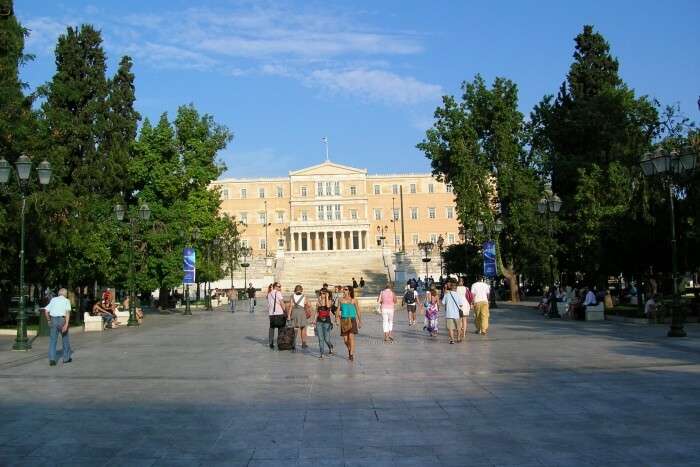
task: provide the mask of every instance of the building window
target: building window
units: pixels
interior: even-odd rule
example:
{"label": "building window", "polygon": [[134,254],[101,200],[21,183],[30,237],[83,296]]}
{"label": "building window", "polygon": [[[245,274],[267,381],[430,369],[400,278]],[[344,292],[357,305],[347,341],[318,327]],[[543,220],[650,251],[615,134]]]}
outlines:
{"label": "building window", "polygon": [[454,217],[454,208],[452,207],[447,207],[446,210],[446,218],[449,219],[453,219]]}
{"label": "building window", "polygon": [[401,245],[400,237],[396,236],[395,239],[395,245],[396,247],[400,247]]}
{"label": "building window", "polygon": [[333,213],[332,215],[333,207],[332,205],[326,205],[326,220],[332,220],[333,218]]}
{"label": "building window", "polygon": [[265,198],[265,189],[263,188],[259,188],[259,198]]}
{"label": "building window", "polygon": [[419,234],[412,234],[412,243],[413,245],[417,245],[419,242]]}
{"label": "building window", "polygon": [[308,212],[306,210],[302,210],[301,213],[301,220],[304,221],[308,221]]}
{"label": "building window", "polygon": [[381,220],[382,218],[382,213],[381,209],[374,208],[374,219],[377,220]]}
{"label": "building window", "polygon": [[277,211],[276,213],[277,217],[277,221],[278,223],[282,223],[284,220],[284,211]]}
{"label": "building window", "polygon": [[429,183],[428,186],[428,192],[430,193],[434,193],[434,185],[433,183]]}
{"label": "building window", "polygon": [[357,215],[357,211],[356,209],[352,209],[351,211],[350,209],[351,219],[355,220],[359,217]]}
{"label": "building window", "polygon": [[429,219],[435,219],[436,217],[436,211],[434,207],[430,207],[432,208],[428,208],[428,215]]}
{"label": "building window", "polygon": [[266,213],[264,212],[260,212],[259,215],[259,223],[262,224],[266,224]]}
{"label": "building window", "polygon": [[436,234],[430,234],[430,241],[433,243],[437,243],[438,235]]}
{"label": "building window", "polygon": [[283,238],[279,238],[278,241],[278,248],[283,249],[284,247],[284,240]]}
{"label": "building window", "polygon": [[374,193],[375,195],[379,195],[381,192],[380,185],[374,185]]}
{"label": "building window", "polygon": [[241,199],[246,199],[247,197],[247,189],[243,188],[240,191],[240,195]]}
{"label": "building window", "polygon": [[241,242],[241,246],[247,248],[249,247],[249,240],[247,239],[242,239]]}
{"label": "building window", "polygon": [[409,189],[411,194],[415,194],[416,192],[416,185],[415,183],[411,183]]}
{"label": "building window", "polygon": [[331,196],[332,194],[332,182],[326,182],[326,196]]}
{"label": "building window", "polygon": [[320,204],[317,208],[317,219],[318,221],[322,221],[324,218],[324,207],[321,205]]}
{"label": "building window", "polygon": [[454,244],[455,242],[455,235],[453,233],[449,233],[451,234],[448,234],[448,244]]}
{"label": "building window", "polygon": [[240,215],[240,222],[247,225],[248,221],[248,213],[246,212],[241,212]]}
{"label": "building window", "polygon": [[278,198],[282,198],[283,196],[283,187],[279,186],[277,188],[277,196]]}
{"label": "building window", "polygon": [[307,188],[306,186],[302,186],[301,189],[301,197],[307,197]]}
{"label": "building window", "polygon": [[399,185],[395,184],[393,184],[392,187],[392,193],[395,194],[399,194]]}
{"label": "building window", "polygon": [[260,249],[262,250],[266,250],[267,247],[266,240],[267,239],[261,238],[259,243],[260,245]]}
{"label": "building window", "polygon": [[447,184],[446,187],[446,192],[451,193],[453,192],[453,186],[451,184]]}
{"label": "building window", "polygon": [[221,192],[222,201],[223,200],[228,200],[229,198],[229,193],[228,189],[223,189]]}
{"label": "building window", "polygon": [[413,220],[417,220],[418,218],[418,208],[416,207],[412,207],[411,210],[411,219]]}
{"label": "building window", "polygon": [[317,182],[317,196],[322,197],[324,192],[323,191],[323,182]]}
{"label": "building window", "polygon": [[352,196],[356,196],[357,194],[357,190],[356,186],[351,186],[350,189],[350,195]]}
{"label": "building window", "polygon": [[336,196],[340,196],[341,194],[340,182],[336,181],[335,183],[334,181],[334,193]]}
{"label": "building window", "polygon": [[393,208],[393,220],[395,221],[399,220],[400,216],[400,212],[399,208]]}
{"label": "building window", "polygon": [[334,214],[335,220],[341,220],[341,208],[340,204],[336,204],[334,207]]}

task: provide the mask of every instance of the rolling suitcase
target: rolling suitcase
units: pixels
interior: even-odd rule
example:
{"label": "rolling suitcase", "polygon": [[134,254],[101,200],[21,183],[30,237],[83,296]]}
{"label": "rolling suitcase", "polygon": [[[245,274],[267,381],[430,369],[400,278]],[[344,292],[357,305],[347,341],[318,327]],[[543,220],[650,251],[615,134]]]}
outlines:
{"label": "rolling suitcase", "polygon": [[278,350],[293,350],[295,343],[295,329],[292,327],[286,326],[282,328],[279,328],[278,333],[277,344]]}

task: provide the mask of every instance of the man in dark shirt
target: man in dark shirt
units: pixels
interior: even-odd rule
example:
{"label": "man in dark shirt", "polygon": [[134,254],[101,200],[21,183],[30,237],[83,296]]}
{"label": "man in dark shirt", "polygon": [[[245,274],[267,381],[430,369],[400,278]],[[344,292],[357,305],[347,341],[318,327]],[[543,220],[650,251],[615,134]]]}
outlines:
{"label": "man in dark shirt", "polygon": [[256,305],[255,294],[256,296],[256,290],[253,286],[252,282],[251,282],[246,290],[247,295],[249,300],[249,309],[250,313],[254,313],[254,308]]}

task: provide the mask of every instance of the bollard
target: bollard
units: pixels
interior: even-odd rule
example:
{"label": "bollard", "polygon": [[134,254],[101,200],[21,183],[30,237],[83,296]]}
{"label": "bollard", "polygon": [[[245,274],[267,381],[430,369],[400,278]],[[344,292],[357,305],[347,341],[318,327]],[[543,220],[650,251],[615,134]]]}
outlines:
{"label": "bollard", "polygon": [[45,337],[50,335],[50,331],[47,318],[44,309],[39,309],[39,325],[37,333],[37,336],[41,336]]}

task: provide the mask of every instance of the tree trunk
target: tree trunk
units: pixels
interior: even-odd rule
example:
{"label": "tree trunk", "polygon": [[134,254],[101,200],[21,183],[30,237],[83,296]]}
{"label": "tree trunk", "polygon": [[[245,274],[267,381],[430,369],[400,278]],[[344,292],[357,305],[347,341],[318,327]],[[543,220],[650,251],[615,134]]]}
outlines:
{"label": "tree trunk", "polygon": [[510,295],[510,299],[512,303],[520,303],[519,291],[519,287],[517,275],[514,270],[513,266],[512,264],[505,268],[502,269],[504,277],[508,279],[509,285]]}
{"label": "tree trunk", "polygon": [[170,307],[169,306],[170,288],[160,286],[159,293],[158,306],[160,310],[164,310]]}

